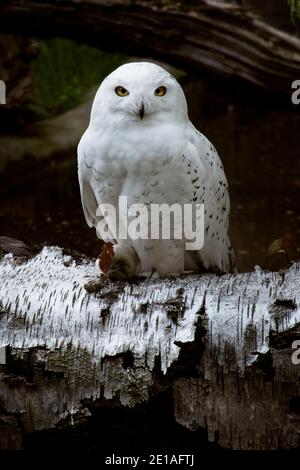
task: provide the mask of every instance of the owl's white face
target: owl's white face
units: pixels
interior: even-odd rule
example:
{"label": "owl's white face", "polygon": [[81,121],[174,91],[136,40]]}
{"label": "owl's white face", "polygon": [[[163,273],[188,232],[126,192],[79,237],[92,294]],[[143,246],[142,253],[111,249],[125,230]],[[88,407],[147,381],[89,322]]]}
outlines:
{"label": "owl's white face", "polygon": [[152,63],[140,62],[136,62],[123,65],[110,74],[102,83],[97,93],[93,106],[91,118],[96,120],[109,115],[116,122],[134,122],[139,125],[146,125],[150,122],[154,122],[173,120],[187,120],[187,106],[185,97],[181,87],[174,77],[160,66]]}

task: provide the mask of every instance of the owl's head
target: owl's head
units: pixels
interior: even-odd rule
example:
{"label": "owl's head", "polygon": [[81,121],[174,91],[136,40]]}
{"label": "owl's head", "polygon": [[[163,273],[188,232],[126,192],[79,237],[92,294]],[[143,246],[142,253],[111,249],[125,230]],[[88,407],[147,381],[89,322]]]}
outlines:
{"label": "owl's head", "polygon": [[160,66],[153,63],[143,62],[135,62],[123,65],[118,68],[109,75],[102,83],[96,95],[93,105],[91,117],[91,121],[100,119],[109,116],[115,123],[124,122],[131,122],[140,125],[146,125],[151,122],[183,120],[188,119],[186,98],[181,87],[175,78],[168,72]]}

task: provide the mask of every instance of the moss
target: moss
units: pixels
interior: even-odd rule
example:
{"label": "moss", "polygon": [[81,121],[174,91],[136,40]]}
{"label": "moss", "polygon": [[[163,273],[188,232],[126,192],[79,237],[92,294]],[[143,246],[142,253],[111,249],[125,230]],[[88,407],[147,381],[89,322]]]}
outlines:
{"label": "moss", "polygon": [[296,20],[299,19],[300,19],[300,0],[288,0],[289,6],[290,4],[291,12],[291,18],[294,23],[296,23]]}
{"label": "moss", "polygon": [[117,66],[123,62],[124,58],[117,54],[107,54],[95,48],[90,47],[86,45],[79,44],[67,39],[56,38],[46,41],[41,44],[40,52],[33,64],[33,76],[34,90],[31,102],[31,109],[41,117],[50,117],[61,113],[78,105],[84,98],[86,92],[93,86],[98,83]]}

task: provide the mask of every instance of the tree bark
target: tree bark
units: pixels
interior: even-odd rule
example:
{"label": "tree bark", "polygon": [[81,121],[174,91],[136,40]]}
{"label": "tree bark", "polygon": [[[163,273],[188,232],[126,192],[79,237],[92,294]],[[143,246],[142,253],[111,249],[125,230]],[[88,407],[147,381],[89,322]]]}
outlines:
{"label": "tree bark", "polygon": [[[290,93],[291,83],[300,76],[300,38],[271,25],[268,21],[252,13],[250,2],[200,0],[191,7],[188,2],[154,2],[110,0],[90,0],[40,1],[5,0],[0,3],[1,31],[38,36],[65,36],[89,43],[104,49],[108,49],[140,56],[152,56],[183,68],[201,72],[207,71],[230,77],[239,77],[269,90]],[[285,15],[289,16],[288,4]]]}
{"label": "tree bark", "polygon": [[[299,446],[299,398],[300,394],[299,365],[292,363],[293,341],[300,337],[299,303],[300,299],[300,264],[295,264],[286,272],[268,272],[258,269],[252,273],[232,275],[192,275],[175,279],[143,280],[113,283],[100,280],[95,262],[77,254],[69,253],[57,247],[46,247],[39,253],[15,242],[9,249],[9,238],[0,243],[3,255],[0,265],[0,390],[1,407],[0,428],[1,448],[22,448],[24,437],[34,431],[75,427],[91,417],[97,408],[106,407],[112,414],[117,402],[120,409],[137,409],[142,404],[147,410],[153,397],[168,391],[168,403],[177,422],[192,431],[206,429],[209,441],[230,449],[260,449],[293,448]],[[16,256],[4,253],[14,251]]]}

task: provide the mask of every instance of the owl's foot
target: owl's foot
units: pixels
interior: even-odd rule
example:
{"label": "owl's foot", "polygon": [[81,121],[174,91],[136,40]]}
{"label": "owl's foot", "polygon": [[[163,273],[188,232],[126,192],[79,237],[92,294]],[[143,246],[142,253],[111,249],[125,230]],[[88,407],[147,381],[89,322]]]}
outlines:
{"label": "owl's foot", "polygon": [[146,271],[141,272],[139,276],[143,278],[144,280],[148,281],[158,279],[160,278],[160,276],[157,270],[153,269],[150,272]]}
{"label": "owl's foot", "polygon": [[[129,280],[135,278],[139,274],[140,264],[140,260],[135,250],[130,246],[125,245],[121,244],[117,244],[112,246],[112,252],[110,257],[109,262],[104,273],[110,280],[116,281],[125,280]],[[103,273],[103,269],[100,263],[100,268]]]}
{"label": "owl's foot", "polygon": [[168,279],[166,278],[174,279],[178,279],[179,277],[183,277],[189,273],[182,272],[184,273],[171,272],[169,273],[160,273],[158,270],[154,269],[150,272],[144,272],[141,274],[147,281],[159,279],[164,279],[162,278]]}

